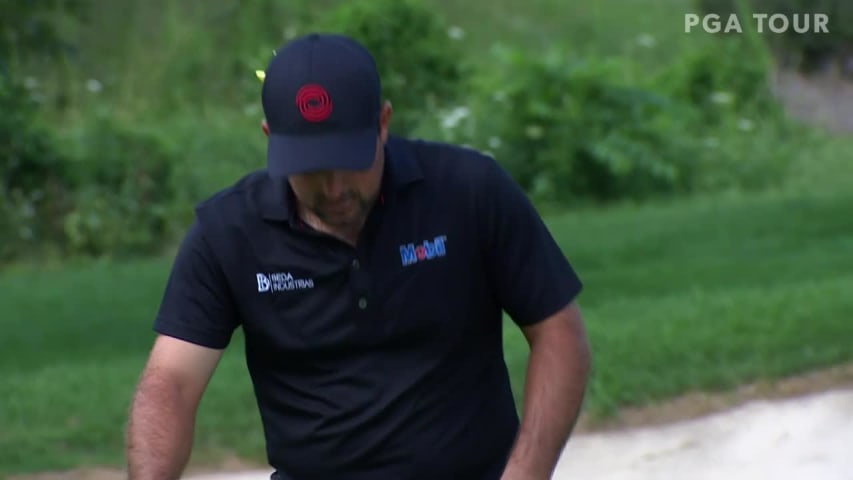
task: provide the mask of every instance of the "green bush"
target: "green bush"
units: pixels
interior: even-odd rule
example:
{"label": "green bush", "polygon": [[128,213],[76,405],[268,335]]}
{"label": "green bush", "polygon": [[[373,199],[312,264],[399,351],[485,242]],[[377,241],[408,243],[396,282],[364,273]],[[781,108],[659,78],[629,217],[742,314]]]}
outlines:
{"label": "green bush", "polygon": [[650,90],[637,87],[629,81],[632,64],[619,60],[577,59],[558,49],[533,56],[518,50],[497,49],[495,57],[474,83],[473,101],[466,108],[446,116],[442,139],[466,143],[492,152],[522,186],[538,201],[551,203],[588,199],[604,201],[626,198],[638,198],[689,190],[697,142],[686,131],[687,119],[694,111]]}
{"label": "green bush", "polygon": [[158,123],[138,118],[133,124],[117,120],[107,112],[96,113],[78,128],[71,131],[64,139],[74,152],[70,180],[75,193],[73,208],[64,219],[64,238],[70,253],[93,255],[112,254],[121,255],[144,254],[159,251],[178,237],[192,220],[194,205],[200,200],[229,185],[250,171],[265,166],[265,144],[258,120],[254,116],[226,111],[201,112],[197,115],[177,115]]}
{"label": "green bush", "polygon": [[62,224],[56,220],[66,212],[70,185],[66,180],[67,168],[65,156],[53,142],[48,132],[38,121],[38,104],[28,88],[6,76],[0,75],[0,133],[0,262],[10,259],[18,252],[34,241],[59,236]]}
{"label": "green bush", "polygon": [[[755,35],[716,35],[653,74],[627,59],[579,58],[557,48],[540,52],[497,49],[493,58],[466,59],[459,41],[436,11],[419,0],[360,0],[324,10],[312,2],[311,14],[286,16],[288,24],[280,25],[282,8],[298,12],[307,0],[285,5],[273,0],[208,9],[200,0],[176,7],[160,0],[141,11],[137,28],[113,27],[158,39],[170,49],[143,49],[129,56],[147,75],[139,76],[130,68],[123,81],[104,79],[104,92],[79,97],[83,109],[54,112],[57,129],[41,129],[32,90],[3,77],[0,97],[0,262],[37,247],[56,248],[67,254],[138,254],[156,251],[175,238],[192,218],[192,204],[265,162],[265,144],[260,129],[259,85],[250,73],[271,50],[263,46],[284,29],[283,38],[318,30],[345,33],[360,39],[374,54],[382,75],[384,94],[395,106],[394,131],[467,144],[493,152],[537,202],[605,201],[702,190],[761,187],[778,179],[791,158],[803,152],[795,140],[800,132],[785,120],[767,88],[767,75],[773,64]],[[181,19],[203,11],[205,19],[188,28]],[[6,51],[24,52],[23,43],[5,42]],[[219,79],[199,85],[196,79],[213,75]],[[111,111],[92,110],[98,103],[112,107]],[[223,62],[204,63],[215,53]]]}
{"label": "green bush", "polygon": [[314,30],[347,34],[359,40],[371,51],[376,61],[382,80],[384,97],[391,101],[395,109],[391,129],[395,133],[405,135],[413,131],[427,114],[454,102],[465,74],[464,60],[460,44],[450,34],[449,26],[433,7],[419,0],[357,0],[343,4],[307,27]]}
{"label": "green bush", "polygon": [[653,75],[627,59],[578,58],[556,48],[533,57],[519,50],[498,49],[490,62],[485,62],[471,85],[470,101],[464,106],[446,110],[430,129],[422,129],[419,136],[466,144],[492,153],[537,202],[558,204],[628,199],[643,200],[656,196],[731,189],[754,189],[769,186],[781,180],[793,158],[802,152],[795,126],[789,123],[769,90],[767,64],[750,40],[732,38],[701,45]]}
{"label": "green bush", "polygon": [[94,114],[81,129],[74,132],[68,140],[74,151],[73,164],[68,170],[71,184],[75,191],[73,206],[64,219],[64,242],[69,253],[86,255],[148,253],[158,250],[174,231],[173,221],[175,192],[172,180],[174,167],[179,158],[160,137],[161,131],[136,125],[123,125],[105,114]]}
{"label": "green bush", "polygon": [[56,27],[56,18],[62,13],[68,21],[84,12],[82,0],[48,0],[37,2],[24,2],[9,0],[0,0],[0,102],[0,263],[10,260],[34,243],[46,238],[55,238],[61,234],[61,219],[68,206],[69,189],[65,181],[65,153],[55,145],[50,132],[42,123],[43,92],[36,90],[34,84],[25,80],[20,72],[21,63],[43,60],[56,61],[69,46]]}
{"label": "green bush", "polygon": [[749,112],[760,116],[781,114],[781,107],[769,87],[772,65],[767,48],[760,42],[755,42],[754,37],[734,36],[715,39],[688,50],[656,75],[649,83],[650,87],[676,99],[690,104],[703,112],[702,121],[706,124],[718,124],[727,116]]}
{"label": "green bush", "polygon": [[263,167],[265,163],[265,144],[256,116],[228,111],[195,115],[179,115],[158,123],[142,119],[122,120],[107,110],[95,110],[63,131],[50,131],[39,128],[31,96],[23,86],[0,82],[0,107],[9,114],[0,117],[0,264],[27,256],[54,255],[121,256],[154,253],[169,245],[191,221],[195,202],[231,183],[250,170]]}
{"label": "green bush", "polygon": [[[17,136],[29,146],[16,156],[2,151],[4,160],[18,158],[18,168],[6,170],[0,190],[0,239],[2,243],[0,263],[19,257],[53,253],[65,256],[82,255],[126,255],[151,253],[160,250],[176,231],[178,212],[185,210],[178,203],[173,179],[178,157],[163,142],[158,131],[118,123],[104,115],[94,115],[59,138],[46,143],[47,135]],[[52,150],[40,146],[51,145]]]}
{"label": "green bush", "polygon": [[783,106],[773,94],[770,86],[773,64],[767,46],[755,36],[747,34],[715,38],[698,44],[648,80],[648,87],[692,108],[698,114],[684,119],[688,135],[701,140],[701,154],[695,157],[693,186],[695,190],[715,191],[729,188],[752,189],[770,186],[781,180],[796,155],[800,154],[802,146],[798,140],[797,127],[788,120]]}
{"label": "green bush", "polygon": [[200,200],[229,185],[250,171],[266,167],[266,139],[261,129],[259,117],[251,113],[236,112],[226,109],[207,111],[204,116],[178,115],[159,123],[158,127],[169,151],[177,153],[172,172],[171,187],[175,194],[176,215],[175,221],[182,225],[188,225],[193,216],[192,205]]}
{"label": "green bush", "polygon": [[29,90],[22,84],[0,74],[0,109],[3,113],[0,117],[0,184],[7,191],[20,190],[29,195],[41,187],[46,177],[62,175],[62,160],[51,144],[50,139],[43,128],[37,125],[37,113],[38,103]]}

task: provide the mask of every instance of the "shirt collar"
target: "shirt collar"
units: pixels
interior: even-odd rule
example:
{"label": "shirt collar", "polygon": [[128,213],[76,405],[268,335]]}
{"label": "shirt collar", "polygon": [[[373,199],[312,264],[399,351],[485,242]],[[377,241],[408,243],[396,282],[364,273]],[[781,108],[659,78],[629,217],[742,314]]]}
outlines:
{"label": "shirt collar", "polygon": [[[389,136],[385,146],[385,163],[380,194],[380,203],[384,205],[394,201],[397,194],[406,187],[423,179],[423,174],[409,142],[394,136]],[[293,222],[297,220],[295,213],[295,199],[289,184],[286,179],[276,179],[268,177],[263,186],[260,195],[260,208],[262,217],[267,220]]]}

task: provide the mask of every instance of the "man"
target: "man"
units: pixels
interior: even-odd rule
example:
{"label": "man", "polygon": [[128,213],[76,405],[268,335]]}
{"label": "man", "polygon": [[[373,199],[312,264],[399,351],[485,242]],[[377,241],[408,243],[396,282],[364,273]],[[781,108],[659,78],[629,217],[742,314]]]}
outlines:
{"label": "man", "polygon": [[[282,480],[327,479],[437,479],[536,480],[549,478],[579,413],[587,379],[590,355],[576,299],[582,285],[523,192],[492,158],[460,147],[388,136],[391,106],[381,101],[379,77],[372,56],[353,39],[331,34],[313,34],[296,39],[279,50],[266,69],[262,95],[268,141],[268,169],[250,174],[197,206],[195,219],[177,254],[154,327],[158,334],[132,403],[127,434],[127,455],[131,480],[178,478],[190,457],[196,408],[224,348],[238,326],[244,329],[246,357],[261,415],[273,477]],[[502,350],[502,314],[505,310],[520,327],[531,347],[521,423],[517,416]]]}

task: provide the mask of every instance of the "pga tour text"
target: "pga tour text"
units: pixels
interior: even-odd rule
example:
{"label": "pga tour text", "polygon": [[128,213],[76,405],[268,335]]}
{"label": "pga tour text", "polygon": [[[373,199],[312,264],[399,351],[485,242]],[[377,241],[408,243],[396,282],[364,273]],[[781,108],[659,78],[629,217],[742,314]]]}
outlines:
{"label": "pga tour text", "polygon": [[[775,14],[761,13],[753,13],[750,19],[758,33],[763,33],[767,31],[778,34],[792,31],[799,34],[812,33],[829,33],[828,23],[829,19],[828,14],[815,13]],[[743,22],[740,16],[736,14],[731,14],[726,17],[716,14],[699,15],[692,13],[687,13],[684,20],[685,33],[690,33],[697,27],[708,33],[743,33]]]}

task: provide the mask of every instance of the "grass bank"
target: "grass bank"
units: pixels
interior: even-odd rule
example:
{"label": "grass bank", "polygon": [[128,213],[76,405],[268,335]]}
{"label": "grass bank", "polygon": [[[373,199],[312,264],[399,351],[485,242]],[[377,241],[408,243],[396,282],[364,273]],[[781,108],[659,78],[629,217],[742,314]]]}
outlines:
{"label": "grass bank", "polygon": [[[581,299],[596,357],[587,411],[597,417],[610,415],[622,406],[642,404],[695,389],[722,389],[757,378],[774,378],[853,359],[849,344],[853,329],[849,321],[853,301],[853,218],[849,214],[853,194],[767,194],[744,197],[721,197],[599,211],[586,211],[548,217],[552,230],[586,282],[586,290]],[[86,464],[122,464],[122,434],[128,400],[152,339],[150,325],[169,269],[169,258],[120,263],[95,262],[59,267],[19,267],[0,275],[0,329],[0,466],[0,476],[17,472],[68,468]],[[211,456],[224,449],[263,461],[263,443],[258,416],[243,362],[240,334],[215,375],[199,415],[196,458]],[[521,391],[528,350],[519,332],[509,328],[505,347],[516,392]]]}

